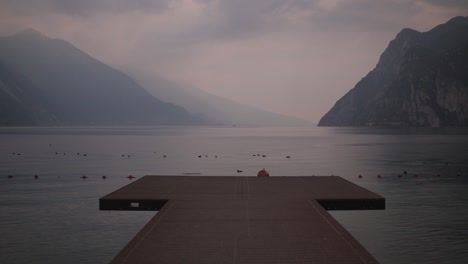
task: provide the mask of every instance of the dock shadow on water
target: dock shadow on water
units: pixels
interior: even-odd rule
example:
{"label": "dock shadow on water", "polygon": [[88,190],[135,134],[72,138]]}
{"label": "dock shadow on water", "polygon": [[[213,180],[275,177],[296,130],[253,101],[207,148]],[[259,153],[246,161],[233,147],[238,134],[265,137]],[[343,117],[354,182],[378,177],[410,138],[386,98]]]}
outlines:
{"label": "dock shadow on water", "polygon": [[428,129],[408,130],[365,128],[190,128],[82,128],[78,130],[69,128],[0,128],[0,211],[0,263],[108,263],[153,216],[156,212],[115,212],[99,211],[98,198],[147,174],[168,175],[251,176],[264,167],[274,176],[338,175],[385,197],[387,202],[386,211],[336,211],[330,213],[374,256],[382,263],[465,263],[468,258],[466,247],[468,243],[468,211],[464,210],[468,201],[466,190],[468,182],[468,130],[442,130]]}

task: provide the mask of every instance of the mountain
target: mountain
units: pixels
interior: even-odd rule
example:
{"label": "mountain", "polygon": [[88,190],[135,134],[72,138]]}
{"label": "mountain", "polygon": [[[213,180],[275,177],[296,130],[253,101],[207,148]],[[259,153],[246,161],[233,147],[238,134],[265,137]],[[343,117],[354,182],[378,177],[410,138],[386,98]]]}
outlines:
{"label": "mountain", "polygon": [[14,35],[0,38],[0,125],[4,126],[25,125],[186,125],[203,124],[200,120],[192,116],[183,108],[161,101],[150,94],[127,75],[95,59],[63,40],[49,38],[34,30],[29,29]]}
{"label": "mountain", "polygon": [[208,93],[198,88],[189,85],[176,83],[157,76],[148,77],[135,75],[137,80],[151,93],[157,97],[169,102],[182,106],[191,114],[200,118],[206,123],[215,125],[256,126],[307,126],[312,124],[301,119],[263,110],[256,107],[243,104],[218,96]]}
{"label": "mountain", "polygon": [[351,126],[374,125],[423,126],[439,127],[446,126],[468,126],[468,17],[455,17],[447,22],[423,33],[410,29],[403,29],[390,43],[381,56],[377,66],[355,85],[356,86],[340,99],[336,103],[320,120],[318,126]]}

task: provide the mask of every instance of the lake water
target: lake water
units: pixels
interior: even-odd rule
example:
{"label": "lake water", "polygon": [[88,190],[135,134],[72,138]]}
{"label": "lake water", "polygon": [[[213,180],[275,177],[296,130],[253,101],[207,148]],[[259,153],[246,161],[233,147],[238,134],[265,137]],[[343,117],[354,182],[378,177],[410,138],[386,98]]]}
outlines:
{"label": "lake water", "polygon": [[[0,263],[108,263],[156,212],[118,212],[97,210],[99,198],[131,182],[126,176],[196,174],[221,176],[236,175],[251,176],[264,167],[274,176],[338,175],[387,198],[386,211],[339,211],[331,213],[382,263],[468,263],[468,129],[352,128],[268,128],[160,127],[156,128],[0,128]],[[252,156],[263,153],[266,157]],[[88,176],[87,180],[80,179],[84,175]],[[103,181],[103,174],[109,177]]]}

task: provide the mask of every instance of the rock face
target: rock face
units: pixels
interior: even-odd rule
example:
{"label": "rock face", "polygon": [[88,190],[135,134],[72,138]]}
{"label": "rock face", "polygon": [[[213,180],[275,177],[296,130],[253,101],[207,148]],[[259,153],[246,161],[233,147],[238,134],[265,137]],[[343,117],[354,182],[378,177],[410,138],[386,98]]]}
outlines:
{"label": "rock face", "polygon": [[27,30],[12,36],[0,38],[0,126],[37,125],[183,125],[201,124],[200,120],[192,116],[183,108],[161,101],[150,94],[125,74],[95,59],[63,40],[49,38],[33,30]]}
{"label": "rock face", "polygon": [[445,126],[468,126],[468,17],[455,17],[446,23],[438,26],[431,30],[423,33],[410,29],[403,29],[389,45],[381,56],[377,66],[360,81],[344,96],[320,119],[319,126],[352,126],[375,125],[424,126],[440,127]]}

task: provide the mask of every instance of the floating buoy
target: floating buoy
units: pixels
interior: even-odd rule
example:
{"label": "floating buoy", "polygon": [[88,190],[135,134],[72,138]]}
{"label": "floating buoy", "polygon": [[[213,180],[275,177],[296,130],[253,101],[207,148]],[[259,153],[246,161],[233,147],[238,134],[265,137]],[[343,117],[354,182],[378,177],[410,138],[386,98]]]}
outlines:
{"label": "floating buoy", "polygon": [[125,178],[127,178],[131,180],[131,179],[135,178],[137,178],[131,175],[130,175]]}
{"label": "floating buoy", "polygon": [[7,177],[8,179],[12,179],[14,177],[12,175],[8,175]]}
{"label": "floating buoy", "polygon": [[199,155],[198,158],[201,158],[202,156],[203,155]]}
{"label": "floating buoy", "polygon": [[266,168],[264,168],[258,172],[257,175],[259,177],[265,177],[269,176],[269,172],[264,169]]}
{"label": "floating buoy", "polygon": [[398,178],[401,178],[403,176],[400,174],[398,174]]}
{"label": "floating buoy", "polygon": [[107,179],[107,176],[103,175],[105,176],[102,176],[102,179],[105,179],[103,180]]}
{"label": "floating buoy", "polygon": [[83,156],[87,156],[87,154],[83,154]]}
{"label": "floating buoy", "polygon": [[216,156],[215,154],[215,158],[218,158],[217,154]]}
{"label": "floating buoy", "polygon": [[240,170],[237,170],[237,173],[242,173],[244,171]]}
{"label": "floating buoy", "polygon": [[38,179],[39,176],[38,175],[34,175],[34,179]]}
{"label": "floating buoy", "polygon": [[460,172],[455,175],[460,176],[461,176],[461,173]]}
{"label": "floating buoy", "polygon": [[419,174],[415,174],[412,176],[416,177],[419,177]]}
{"label": "floating buoy", "polygon": [[88,177],[84,175],[79,178],[85,179],[89,178]]}
{"label": "floating buoy", "polygon": [[165,158],[168,156],[164,155],[162,156]]}
{"label": "floating buoy", "polygon": [[442,175],[440,174],[435,175],[438,177],[439,177]]}
{"label": "floating buoy", "polygon": [[262,157],[266,157],[266,155],[262,155]]}
{"label": "floating buoy", "polygon": [[381,175],[377,175],[377,178],[381,178]]}
{"label": "floating buoy", "polygon": [[407,171],[402,172],[405,174],[407,174]]}
{"label": "floating buoy", "polygon": [[358,175],[358,178],[362,179],[360,178],[364,177],[362,175]]}
{"label": "floating buoy", "polygon": [[286,158],[290,159],[292,157],[290,156],[286,156]]}
{"label": "floating buoy", "polygon": [[446,161],[445,165],[449,165],[448,161],[447,163]]}

